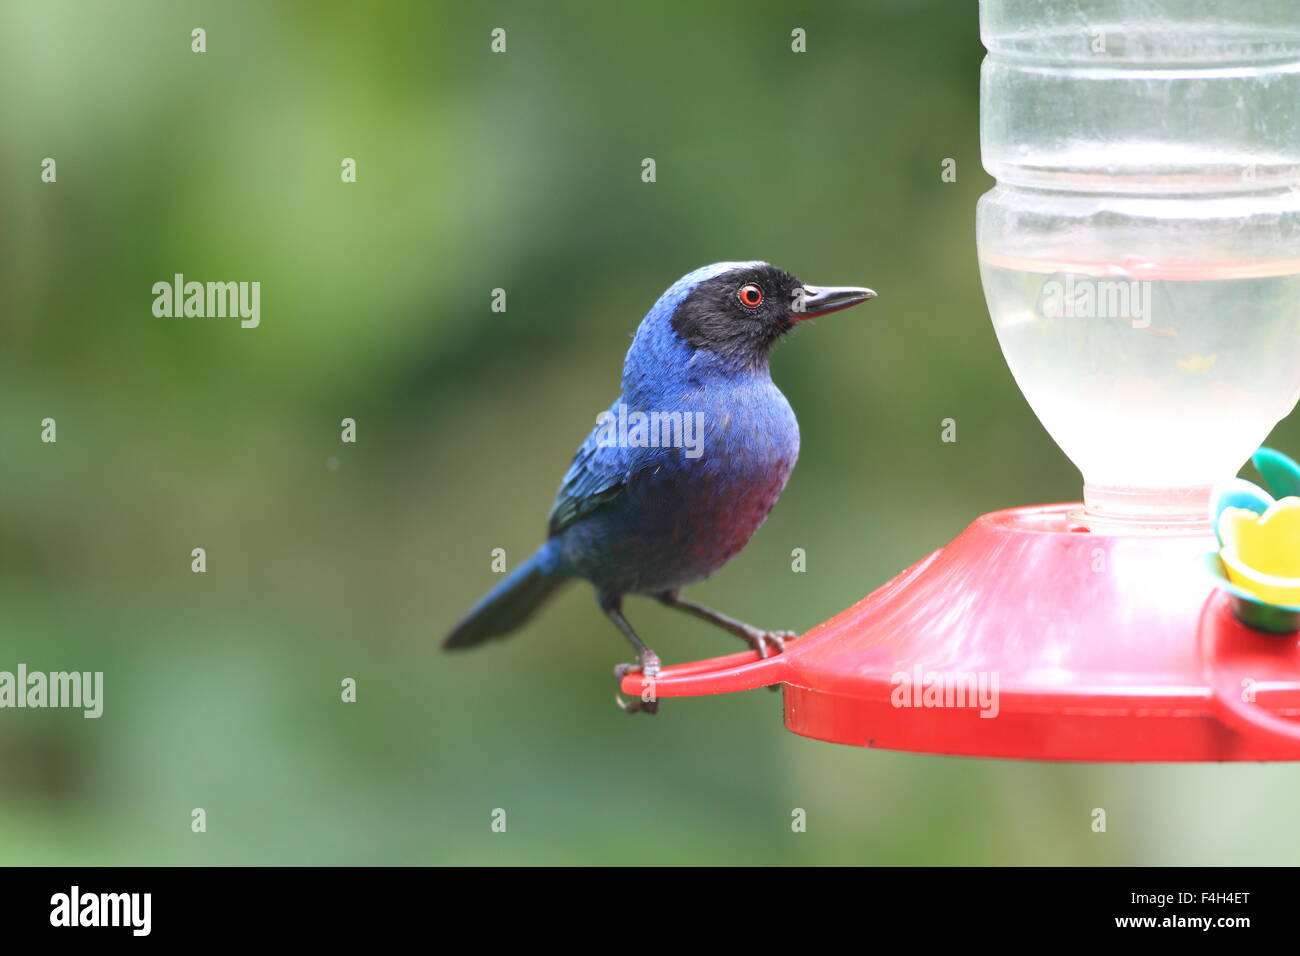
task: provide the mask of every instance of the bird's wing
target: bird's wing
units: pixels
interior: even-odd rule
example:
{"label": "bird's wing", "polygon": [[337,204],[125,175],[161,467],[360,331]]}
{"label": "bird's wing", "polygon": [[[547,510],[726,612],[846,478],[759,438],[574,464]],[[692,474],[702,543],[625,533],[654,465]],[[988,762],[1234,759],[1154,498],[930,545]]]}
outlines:
{"label": "bird's wing", "polygon": [[575,522],[616,497],[622,492],[634,468],[629,448],[603,445],[598,442],[598,426],[579,448],[559,490],[549,518],[549,534],[554,537]]}

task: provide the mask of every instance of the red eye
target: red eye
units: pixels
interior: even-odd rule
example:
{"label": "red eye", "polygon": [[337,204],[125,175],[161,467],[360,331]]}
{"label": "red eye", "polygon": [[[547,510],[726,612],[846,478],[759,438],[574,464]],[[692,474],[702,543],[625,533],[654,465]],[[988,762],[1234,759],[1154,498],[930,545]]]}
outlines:
{"label": "red eye", "polygon": [[759,286],[751,283],[741,287],[738,291],[738,297],[742,304],[750,308],[758,307],[763,302],[763,292]]}

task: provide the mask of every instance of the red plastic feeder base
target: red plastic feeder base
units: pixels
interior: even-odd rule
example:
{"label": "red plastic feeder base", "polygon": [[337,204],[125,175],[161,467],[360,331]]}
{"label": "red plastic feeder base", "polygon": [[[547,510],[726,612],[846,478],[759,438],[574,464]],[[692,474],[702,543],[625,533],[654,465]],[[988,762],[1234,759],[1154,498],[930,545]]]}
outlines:
{"label": "red plastic feeder base", "polygon": [[[907,751],[988,757],[1099,761],[1300,760],[1300,708],[1300,639],[1256,633],[1237,622],[1204,568],[1204,556],[1216,547],[1213,536],[1094,534],[1067,530],[1067,514],[1080,505],[1054,505],[984,514],[954,541],[765,661],[750,652],[666,669],[653,684],[655,697],[675,697],[726,692],[784,683],[785,725],[796,734],[838,743]],[[622,685],[629,696],[643,693],[641,674],[629,674]]]}

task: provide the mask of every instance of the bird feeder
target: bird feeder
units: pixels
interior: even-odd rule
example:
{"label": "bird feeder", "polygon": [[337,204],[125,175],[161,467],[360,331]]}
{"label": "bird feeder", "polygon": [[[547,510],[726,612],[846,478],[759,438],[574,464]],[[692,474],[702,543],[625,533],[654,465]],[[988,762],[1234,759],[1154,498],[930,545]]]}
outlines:
{"label": "bird feeder", "polygon": [[1083,474],[1082,503],[1014,508],[980,516],[957,538],[766,660],[751,652],[663,669],[651,687],[635,672],[622,682],[625,694],[678,697],[783,685],[786,727],[799,735],[851,745],[943,754],[1063,760],[1161,761],[1300,760],[1300,639],[1243,621],[1232,586],[1208,571],[1206,558],[1217,551],[1212,499],[1300,398],[1300,12],[1292,0],[1242,0],[1226,5],[1168,0],[982,0],[982,161],[998,184],[979,203],[977,248],[988,307],[1008,367],[1043,425]]}

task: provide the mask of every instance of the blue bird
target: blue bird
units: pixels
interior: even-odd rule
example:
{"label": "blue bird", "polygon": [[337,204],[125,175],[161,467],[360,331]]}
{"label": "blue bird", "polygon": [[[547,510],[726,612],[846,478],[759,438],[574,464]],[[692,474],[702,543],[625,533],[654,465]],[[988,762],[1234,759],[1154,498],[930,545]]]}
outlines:
{"label": "blue bird", "polygon": [[[635,649],[638,661],[614,668],[617,681],[636,666],[652,681],[661,663],[623,616],[623,595],[645,594],[710,622],[739,637],[765,657],[792,634],[761,630],[681,597],[682,587],[707,578],[738,553],[761,525],[784,489],[799,453],[799,432],[795,414],[769,374],[769,351],[801,320],[853,306],[876,296],[866,287],[814,287],[765,262],[721,262],[692,271],[669,287],[641,322],[624,362],[621,394],[578,450],[551,510],[547,543],[489,592],[446,637],[444,648],[463,648],[515,631],[568,580],[585,579],[594,586],[599,605]],[[623,710],[657,712],[657,701],[628,702],[616,697]]]}

